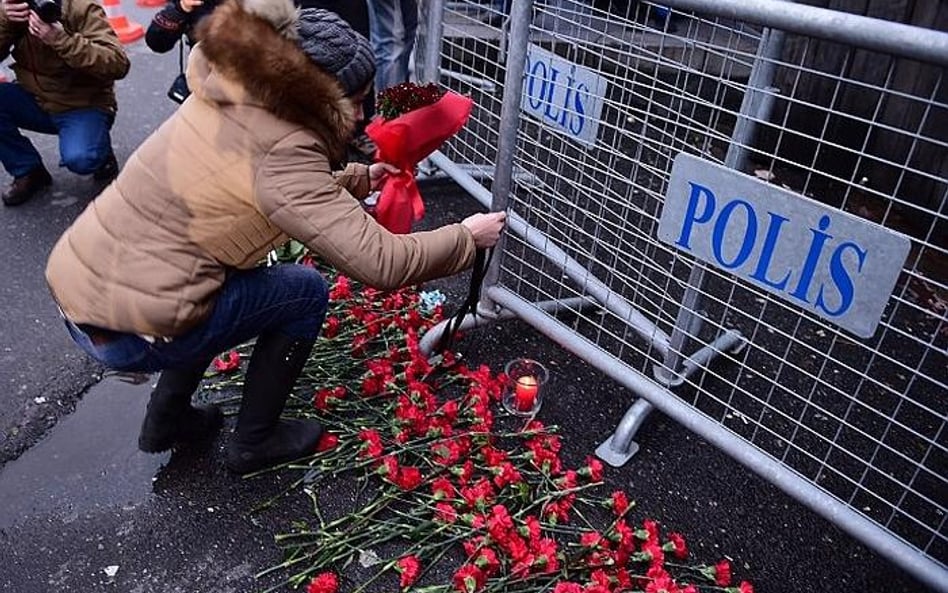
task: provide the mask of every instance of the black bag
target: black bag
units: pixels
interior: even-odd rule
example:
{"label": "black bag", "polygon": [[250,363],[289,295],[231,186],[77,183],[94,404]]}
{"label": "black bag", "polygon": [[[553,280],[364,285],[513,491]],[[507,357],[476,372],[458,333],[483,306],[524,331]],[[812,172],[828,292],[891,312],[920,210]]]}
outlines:
{"label": "black bag", "polygon": [[187,83],[184,68],[184,39],[179,40],[179,75],[175,78],[168,91],[167,96],[174,101],[178,103],[183,103],[190,94],[190,90]]}
{"label": "black bag", "polygon": [[180,104],[189,96],[190,92],[185,75],[182,73],[175,78],[167,93],[168,97]]}

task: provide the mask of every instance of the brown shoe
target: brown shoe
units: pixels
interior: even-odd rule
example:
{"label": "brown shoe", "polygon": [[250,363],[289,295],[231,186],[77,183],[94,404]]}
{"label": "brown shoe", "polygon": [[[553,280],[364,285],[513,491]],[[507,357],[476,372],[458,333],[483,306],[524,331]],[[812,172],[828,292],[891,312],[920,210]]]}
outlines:
{"label": "brown shoe", "polygon": [[51,185],[52,179],[50,175],[44,166],[40,164],[27,174],[20,177],[15,178],[6,192],[2,195],[2,200],[5,206],[16,206],[24,203],[45,187]]}

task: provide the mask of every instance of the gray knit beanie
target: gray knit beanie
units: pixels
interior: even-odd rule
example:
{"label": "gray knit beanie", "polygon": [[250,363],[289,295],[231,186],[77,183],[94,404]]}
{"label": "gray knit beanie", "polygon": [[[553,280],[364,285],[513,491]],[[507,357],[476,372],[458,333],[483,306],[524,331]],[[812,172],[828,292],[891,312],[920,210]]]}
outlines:
{"label": "gray knit beanie", "polygon": [[351,96],[365,88],[374,77],[376,68],[372,46],[366,38],[355,31],[335,13],[322,9],[306,8],[299,11],[298,21],[299,45],[312,61],[334,76],[341,84],[347,96]]}

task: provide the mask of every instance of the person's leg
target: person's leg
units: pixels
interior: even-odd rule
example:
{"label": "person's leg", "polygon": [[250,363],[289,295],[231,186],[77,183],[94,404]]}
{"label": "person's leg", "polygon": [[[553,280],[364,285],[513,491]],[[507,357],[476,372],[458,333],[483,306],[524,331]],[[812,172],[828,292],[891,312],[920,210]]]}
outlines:
{"label": "person's leg", "polygon": [[400,9],[401,25],[399,32],[400,37],[396,53],[397,69],[395,75],[398,79],[398,83],[409,81],[409,68],[411,55],[414,49],[416,39],[418,20],[418,6],[416,0],[399,0]]}
{"label": "person's leg", "polygon": [[228,445],[226,463],[231,471],[242,474],[313,454],[322,433],[322,427],[316,420],[292,419],[280,418],[287,400],[310,355],[315,340],[298,339],[276,332],[268,332],[258,336],[247,369],[242,399],[234,435]]}
{"label": "person's leg", "polygon": [[[134,334],[106,333],[96,344],[87,332],[67,321],[67,326],[74,340],[88,353],[111,368],[130,371],[152,371],[165,369],[155,391],[164,392],[154,408],[150,405],[140,437],[140,446],[149,451],[164,450],[176,442],[195,439],[219,426],[216,410],[189,407],[191,395],[198,385],[209,360],[221,352],[259,336],[251,357],[235,438],[229,447],[228,464],[234,471],[245,472],[310,452],[321,434],[321,427],[314,421],[282,421],[280,417],[284,404],[304,365],[324,319],[328,301],[328,286],[317,270],[305,266],[286,264],[232,273],[224,284],[209,318],[191,331],[168,342],[150,343]],[[188,426],[179,431],[173,426],[183,418],[176,413],[188,415]]]}
{"label": "person's leg", "polygon": [[185,366],[198,358],[209,358],[268,332],[278,333],[298,340],[311,341],[317,338],[328,303],[328,286],[319,272],[307,266],[288,264],[272,266],[234,272],[228,277],[216,299],[212,313],[206,321],[184,335],[175,337],[172,341],[155,346],[163,368]]}
{"label": "person's leg", "polygon": [[396,52],[400,39],[397,35],[400,24],[400,19],[397,8],[396,0],[368,0],[369,8],[370,38],[373,46],[377,64],[375,87],[376,93],[404,81],[398,78]]}
{"label": "person's leg", "polygon": [[2,195],[3,206],[16,206],[24,203],[38,192],[52,183],[52,177],[43,165],[41,157],[29,140],[19,132],[23,129],[53,134],[57,131],[48,114],[42,110],[34,98],[16,83],[0,83],[0,159],[5,169],[14,177],[12,182]]}
{"label": "person's leg", "polygon": [[21,129],[50,134],[58,133],[55,124],[49,115],[42,110],[34,98],[18,84],[10,82],[0,83],[0,160],[8,173],[15,178],[23,177],[38,167],[42,165],[42,159],[30,141],[20,133]]}
{"label": "person's leg", "polygon": [[284,264],[235,273],[228,279],[216,301],[212,315],[201,327],[159,347],[167,362],[180,362],[191,353],[216,353],[257,337],[246,372],[243,396],[233,437],[227,447],[227,465],[233,472],[246,473],[312,453],[322,432],[319,422],[311,420],[285,420],[280,418],[285,404],[308,358],[324,318],[328,302],[328,286],[317,270],[305,266]]}
{"label": "person's leg", "polygon": [[151,395],[140,431],[138,442],[139,449],[145,452],[154,453],[165,451],[176,445],[203,441],[217,432],[223,423],[223,414],[217,406],[212,405],[192,406],[191,400],[201,381],[210,363],[210,359],[201,359],[191,365],[163,370]]}
{"label": "person's leg", "polygon": [[60,165],[79,175],[87,175],[95,173],[114,157],[111,144],[110,131],[114,118],[112,114],[102,109],[91,108],[74,110],[52,115],[58,129],[61,161]]}
{"label": "person's leg", "polygon": [[319,272],[306,266],[285,264],[231,273],[222,287],[209,318],[190,331],[167,342],[158,340],[152,343],[134,334],[103,331],[97,340],[68,320],[66,324],[75,342],[91,356],[111,369],[129,372],[154,372],[171,368],[186,368],[201,360],[209,360],[220,353],[246,342],[266,332],[277,332],[300,340],[315,340],[322,324],[328,302],[328,287]]}

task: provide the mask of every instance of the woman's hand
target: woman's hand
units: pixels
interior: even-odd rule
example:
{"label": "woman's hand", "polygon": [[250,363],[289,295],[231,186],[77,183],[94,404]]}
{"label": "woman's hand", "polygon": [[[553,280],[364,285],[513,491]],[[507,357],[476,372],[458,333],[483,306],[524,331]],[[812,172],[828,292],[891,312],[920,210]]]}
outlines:
{"label": "woman's hand", "polygon": [[383,184],[388,175],[394,175],[399,173],[400,169],[388,163],[378,162],[379,163],[374,163],[369,166],[369,172],[370,188],[373,190],[378,190]]}
{"label": "woman's hand", "polygon": [[491,248],[499,241],[500,234],[504,227],[506,218],[506,212],[492,212],[484,214],[482,213],[475,214],[463,220],[461,224],[468,228],[471,232],[474,238],[476,248]]}

